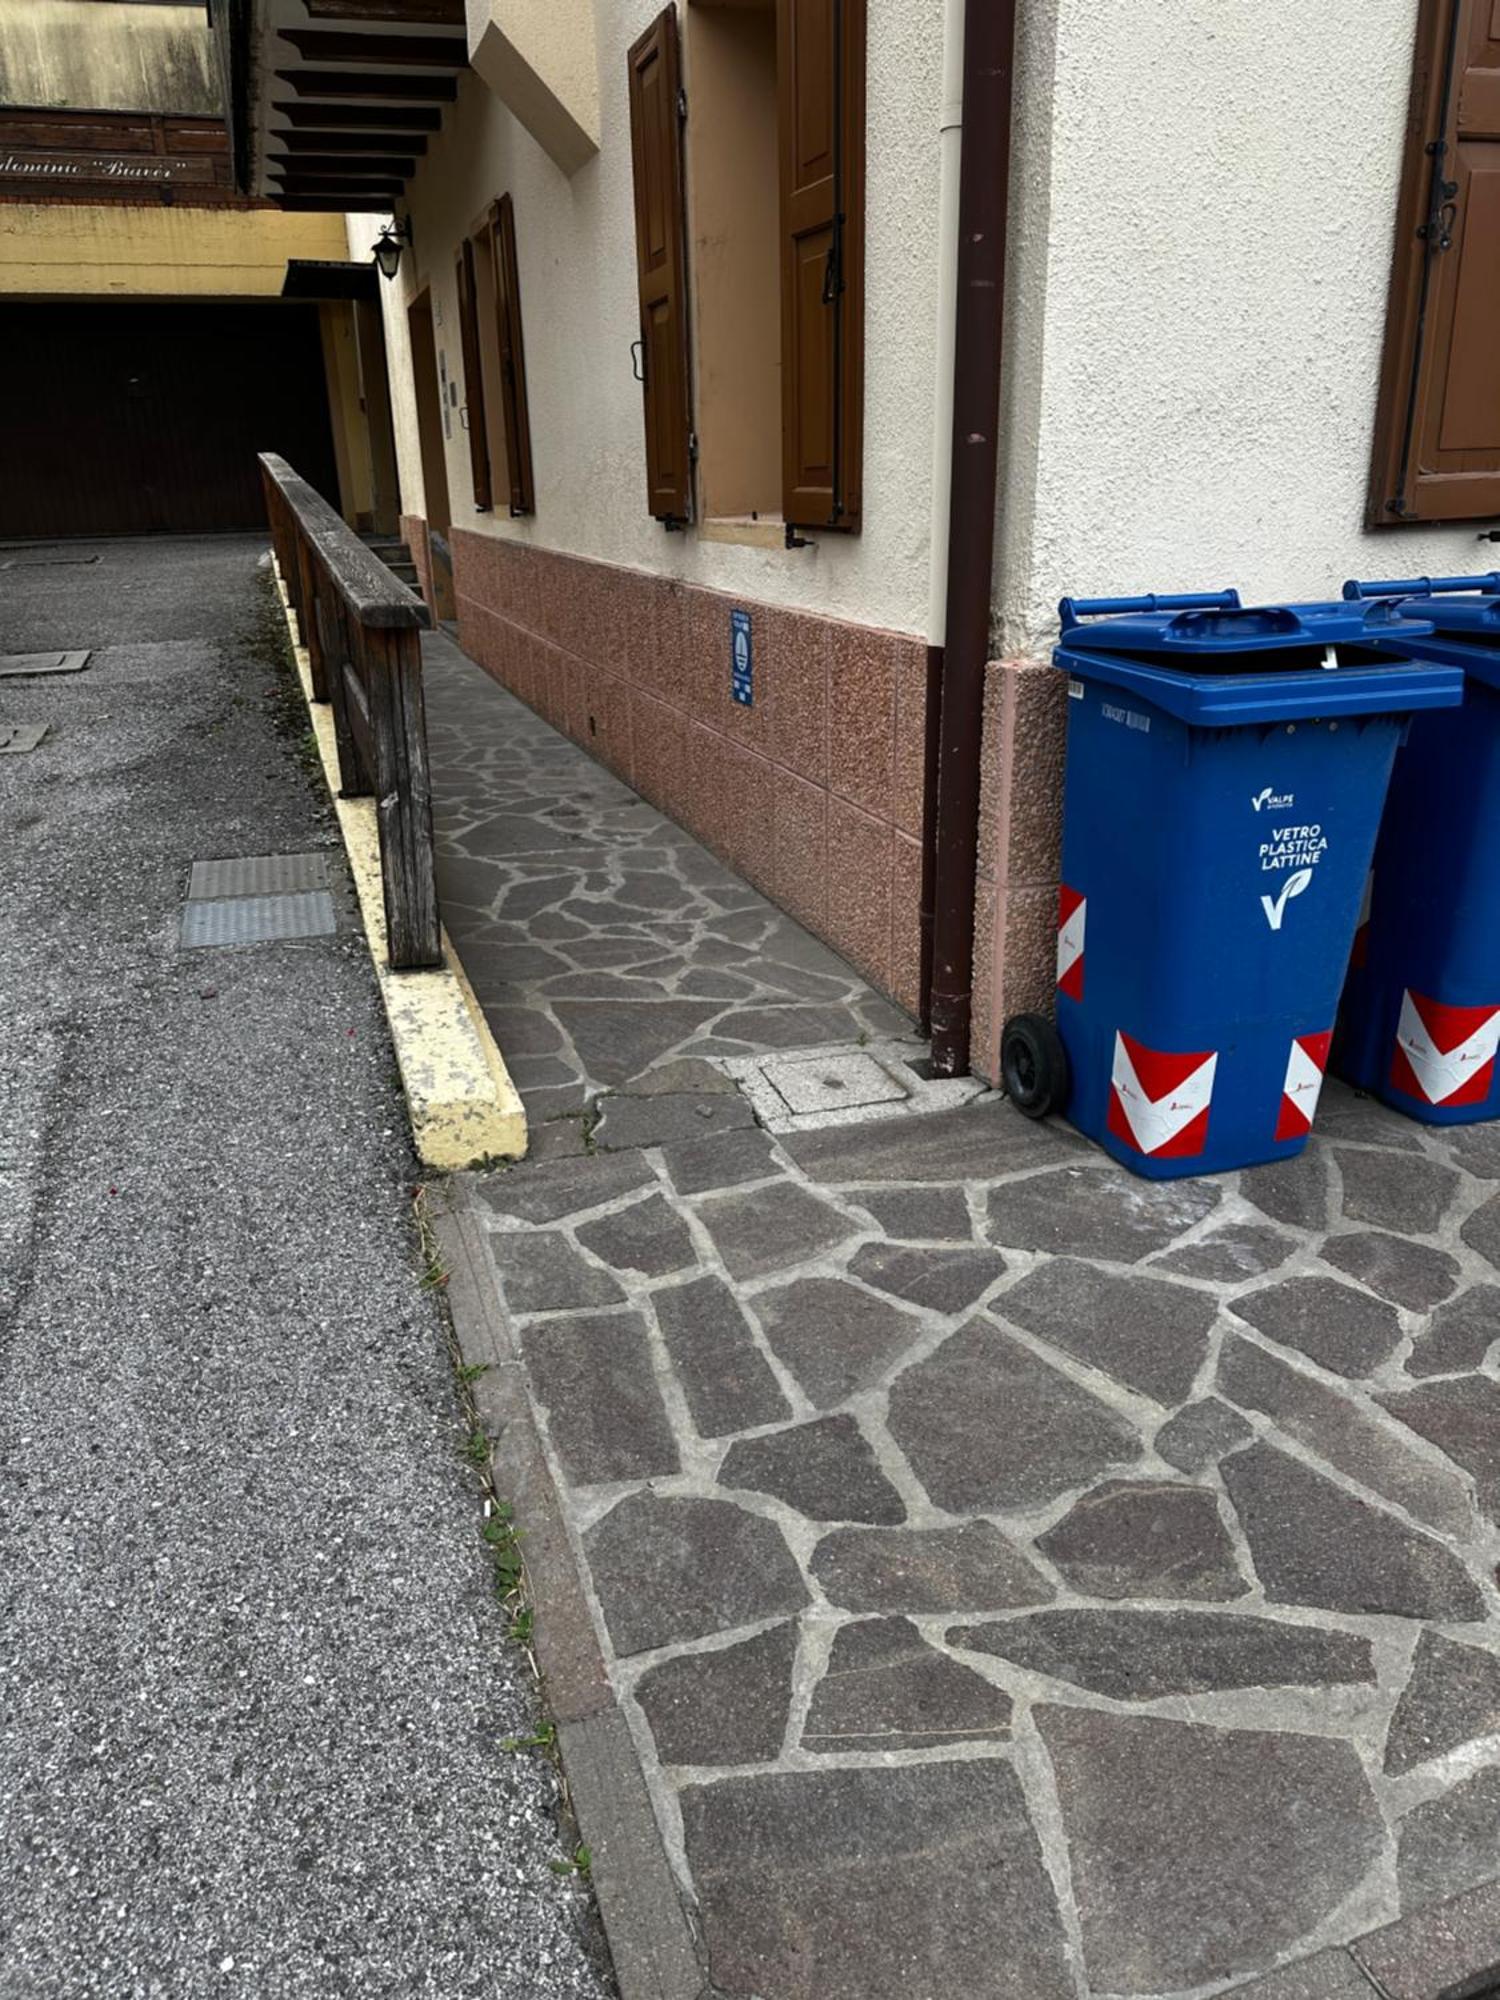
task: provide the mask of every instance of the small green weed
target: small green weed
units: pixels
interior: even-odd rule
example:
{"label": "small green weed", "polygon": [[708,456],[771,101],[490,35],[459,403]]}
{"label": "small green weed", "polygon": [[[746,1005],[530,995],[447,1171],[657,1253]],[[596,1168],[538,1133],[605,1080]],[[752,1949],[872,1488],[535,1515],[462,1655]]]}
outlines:
{"label": "small green weed", "polygon": [[556,1731],[553,1723],[545,1722],[527,1736],[504,1738],[501,1747],[512,1754],[527,1750],[543,1750],[551,1753],[556,1744]]}

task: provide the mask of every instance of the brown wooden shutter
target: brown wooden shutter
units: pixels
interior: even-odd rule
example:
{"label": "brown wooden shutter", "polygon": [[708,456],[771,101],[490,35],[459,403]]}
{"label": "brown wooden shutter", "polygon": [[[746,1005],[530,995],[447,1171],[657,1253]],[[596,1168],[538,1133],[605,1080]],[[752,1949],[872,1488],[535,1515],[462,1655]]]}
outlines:
{"label": "brown wooden shutter", "polygon": [[779,155],[782,245],[783,509],[788,524],[853,531],[860,525],[863,397],[865,106],[865,0],[778,0]]}
{"label": "brown wooden shutter", "polygon": [[630,50],[628,58],[649,510],[673,526],[692,518],[692,472],[681,123],[680,54],[675,6],[668,5]]}
{"label": "brown wooden shutter", "polygon": [[1368,516],[1371,525],[1500,516],[1500,89],[1500,0],[1424,0],[1421,4]]}
{"label": "brown wooden shutter", "polygon": [[508,192],[493,205],[490,219],[491,249],[495,294],[495,318],[500,361],[501,396],[511,515],[530,513],[535,505],[514,219],[513,200]]}
{"label": "brown wooden shutter", "polygon": [[475,299],[475,276],[472,244],[466,238],[456,258],[457,291],[466,407],[464,413],[468,436],[474,503],[477,509],[487,510],[493,505]]}

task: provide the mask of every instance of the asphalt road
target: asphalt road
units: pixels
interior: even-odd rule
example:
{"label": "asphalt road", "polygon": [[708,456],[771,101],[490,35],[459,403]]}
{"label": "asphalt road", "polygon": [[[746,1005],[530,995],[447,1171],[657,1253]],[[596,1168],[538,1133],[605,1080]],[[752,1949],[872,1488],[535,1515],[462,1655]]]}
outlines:
{"label": "asphalt road", "polygon": [[409,1203],[417,1176],[375,986],[347,893],[340,938],[189,952],[176,936],[193,859],[335,847],[333,819],[297,754],[298,718],[275,668],[276,619],[257,542],[208,539],[74,546],[97,564],[0,569],[0,653],[87,645],[93,662],[77,677],[0,681],[0,718],[52,722],[42,749],[0,766],[0,1997],[412,1996],[530,2000],[611,1992],[587,1885],[566,1867],[551,1764],[505,1743],[536,1728],[536,1699],[495,1597],[439,1301],[420,1287]]}

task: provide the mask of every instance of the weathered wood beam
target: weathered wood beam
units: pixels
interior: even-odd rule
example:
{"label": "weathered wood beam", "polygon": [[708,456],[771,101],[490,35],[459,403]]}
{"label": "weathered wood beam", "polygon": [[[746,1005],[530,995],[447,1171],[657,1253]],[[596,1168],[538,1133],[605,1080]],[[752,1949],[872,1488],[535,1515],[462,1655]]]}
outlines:
{"label": "weathered wood beam", "polygon": [[281,192],[272,197],[276,206],[287,212],[343,213],[358,212],[389,215],[391,206],[390,198],[373,197],[367,189],[356,192],[351,190],[339,193],[321,192],[316,194]]}
{"label": "weathered wood beam", "polygon": [[427,137],[418,133],[389,131],[307,131],[298,129],[285,131],[273,130],[267,135],[270,142],[281,145],[290,154],[337,154],[423,156],[427,149]]}
{"label": "weathered wood beam", "polygon": [[279,80],[288,83],[301,98],[357,99],[371,101],[414,101],[430,103],[448,103],[456,100],[457,79],[443,76],[363,75],[334,70],[279,69],[274,73]]}
{"label": "weathered wood beam", "polygon": [[310,18],[359,21],[368,20],[394,25],[465,26],[465,0],[305,0]]}
{"label": "weathered wood beam", "polygon": [[303,176],[327,179],[340,176],[365,178],[372,174],[405,180],[416,171],[415,158],[398,155],[372,153],[364,156],[299,154],[293,155],[267,154],[267,169],[285,178]]}
{"label": "weathered wood beam", "polygon": [[398,179],[383,180],[375,178],[349,181],[328,178],[300,176],[283,182],[279,191],[284,195],[320,196],[332,208],[344,208],[346,196],[361,198],[383,196],[388,201],[404,193],[404,183]]}
{"label": "weathered wood beam", "polygon": [[349,104],[320,105],[289,101],[274,101],[272,109],[287,119],[293,127],[338,129],[367,128],[382,131],[411,131],[435,133],[441,128],[441,111],[424,106],[389,106]]}
{"label": "weathered wood beam", "polygon": [[401,68],[430,68],[460,70],[467,66],[467,43],[463,37],[366,34],[288,28],[279,30],[280,38],[293,46],[302,59],[344,66],[380,65]]}

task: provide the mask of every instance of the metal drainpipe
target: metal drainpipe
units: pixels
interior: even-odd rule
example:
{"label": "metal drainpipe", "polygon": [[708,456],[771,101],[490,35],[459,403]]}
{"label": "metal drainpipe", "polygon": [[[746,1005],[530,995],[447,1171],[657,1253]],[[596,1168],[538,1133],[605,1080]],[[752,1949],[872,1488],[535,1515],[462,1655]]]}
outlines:
{"label": "metal drainpipe", "polygon": [[988,659],[995,528],[1007,214],[1017,0],[983,0],[966,8],[962,64],[963,110],[959,171],[951,474],[949,483],[948,548],[940,709],[936,721],[936,796],[932,827],[933,873],[930,996],[933,1070],[941,1076],[968,1072],[984,674]]}
{"label": "metal drainpipe", "polygon": [[920,1020],[923,1033],[929,1032],[936,859],[938,731],[942,689],[949,538],[949,506],[952,459],[953,364],[957,295],[958,194],[963,92],[963,55],[966,0],[945,0],[942,99],[939,134],[938,295],[931,493],[930,584],[927,639],[920,915]]}

